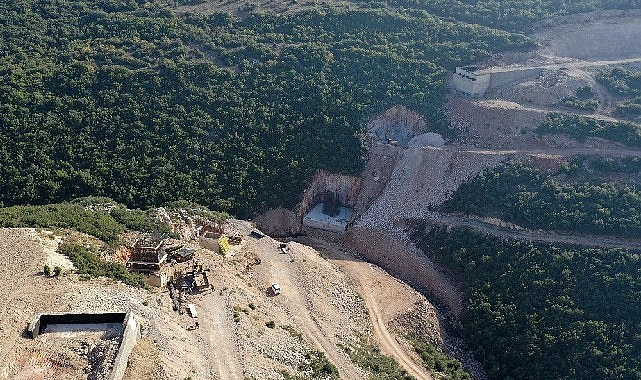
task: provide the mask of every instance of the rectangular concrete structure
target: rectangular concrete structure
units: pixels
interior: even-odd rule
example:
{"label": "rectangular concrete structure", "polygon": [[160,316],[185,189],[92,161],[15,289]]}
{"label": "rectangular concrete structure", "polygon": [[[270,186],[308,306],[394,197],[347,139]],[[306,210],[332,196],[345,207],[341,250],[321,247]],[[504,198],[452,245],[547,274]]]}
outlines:
{"label": "rectangular concrete structure", "polygon": [[140,336],[140,327],[135,318],[133,313],[117,312],[107,312],[103,313],[61,313],[41,314],[32,322],[27,326],[27,333],[32,339],[36,339],[39,335],[45,331],[47,325],[82,325],[120,323],[122,324],[122,333],[118,338],[118,348],[108,380],[122,380],[126,369],[129,357]]}
{"label": "rectangular concrete structure", "polygon": [[466,67],[457,67],[455,72],[453,75],[453,84],[456,89],[466,95],[472,97],[483,97],[490,85],[491,77],[489,74],[479,74],[476,67],[472,66]]}
{"label": "rectangular concrete structure", "polygon": [[352,214],[352,209],[347,207],[341,207],[337,216],[333,217],[323,213],[324,203],[320,202],[303,218],[303,225],[307,227],[315,228],[333,232],[344,232],[348,224],[351,220]]}

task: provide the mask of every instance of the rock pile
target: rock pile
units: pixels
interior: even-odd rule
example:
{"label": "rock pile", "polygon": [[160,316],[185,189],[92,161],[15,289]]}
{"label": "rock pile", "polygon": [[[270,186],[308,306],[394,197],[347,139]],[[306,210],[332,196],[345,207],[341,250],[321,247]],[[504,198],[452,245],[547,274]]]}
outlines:
{"label": "rock pile", "polygon": [[433,207],[441,204],[451,196],[461,183],[473,177],[483,170],[496,165],[506,158],[505,155],[480,152],[457,151],[426,147],[406,149],[398,160],[387,186],[381,195],[356,222],[359,227],[371,229],[391,230],[395,221],[411,219],[426,219],[434,216]]}

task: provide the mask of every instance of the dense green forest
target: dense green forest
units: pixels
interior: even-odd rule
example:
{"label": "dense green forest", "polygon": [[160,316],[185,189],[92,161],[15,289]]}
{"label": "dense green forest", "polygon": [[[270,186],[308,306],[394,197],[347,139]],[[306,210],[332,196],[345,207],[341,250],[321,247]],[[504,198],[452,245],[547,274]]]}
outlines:
{"label": "dense green forest", "polygon": [[536,22],[551,17],[607,9],[628,9],[641,7],[641,1],[637,0],[576,0],[572,1],[518,0],[389,0],[389,4],[422,9],[439,16],[493,27],[500,29],[515,31],[522,31],[531,27]]}
{"label": "dense green forest", "polygon": [[[477,61],[497,52],[533,46],[524,36],[456,20],[466,17],[437,18],[423,10],[380,7],[374,2],[347,11],[327,7],[295,13],[278,14],[250,12],[242,20],[226,13],[178,15],[164,5],[152,1],[0,0],[0,202],[5,205],[46,204],[92,195],[107,196],[134,208],[146,208],[182,198],[246,218],[267,208],[294,205],[310,177],[319,169],[356,175],[361,170],[366,154],[361,135],[364,120],[400,102],[426,116],[431,130],[448,133],[447,122],[441,114],[446,73],[457,65]],[[579,5],[522,2],[540,17],[586,9],[636,6],[634,2],[583,2]],[[482,6],[465,12],[482,22],[486,14]],[[525,8],[507,0],[501,6]],[[455,2],[452,9],[474,5]]]}
{"label": "dense green forest", "polygon": [[641,125],[630,122],[617,122],[601,120],[584,116],[576,115],[567,115],[556,113],[550,113],[541,125],[537,127],[536,133],[541,134],[546,134],[557,133],[566,134],[581,141],[585,141],[588,137],[598,137],[625,144],[629,146],[636,147],[641,146]]}
{"label": "dense green forest", "polygon": [[177,15],[160,5],[146,1],[2,0],[0,4],[0,198],[4,205],[52,203],[90,195],[108,196],[131,207],[145,208],[181,198],[244,217],[273,206],[292,206],[316,169],[356,174],[362,169],[365,153],[361,136],[363,120],[399,102],[425,114],[432,129],[444,132],[448,127],[440,115],[446,70],[462,63],[481,59],[494,52],[529,46],[530,42],[521,36],[479,26],[440,20],[421,11],[371,10],[321,10],[281,15],[256,13],[239,20],[227,14]]}
{"label": "dense green forest", "polygon": [[[589,180],[586,175],[581,175],[581,168],[585,169],[581,162],[576,160],[571,162],[556,173],[543,173],[519,163],[506,164],[485,171],[470,181],[461,185],[449,200],[440,207],[444,211],[496,217],[528,228],[635,237],[641,236],[641,192],[635,184],[609,180],[602,180],[597,177]],[[598,170],[616,170],[621,173],[634,173],[639,170],[639,159],[618,160],[594,159],[591,164]]]}
{"label": "dense green forest", "polygon": [[465,334],[468,343],[493,379],[637,379],[641,376],[641,256],[637,253],[615,249],[608,250],[536,244],[530,242],[501,239],[479,234],[466,229],[428,228],[421,224],[416,230],[414,238],[424,251],[457,274],[461,279],[469,298],[465,320]]}

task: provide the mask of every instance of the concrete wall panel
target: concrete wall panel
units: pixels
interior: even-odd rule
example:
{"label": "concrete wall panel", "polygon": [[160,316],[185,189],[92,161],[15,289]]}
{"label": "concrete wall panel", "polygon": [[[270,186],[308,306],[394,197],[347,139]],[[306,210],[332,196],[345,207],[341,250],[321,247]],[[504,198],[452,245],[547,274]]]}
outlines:
{"label": "concrete wall panel", "polygon": [[523,81],[527,79],[538,77],[542,72],[543,68],[532,68],[520,70],[491,73],[491,80],[489,84],[489,88],[495,88],[503,86],[509,84]]}
{"label": "concrete wall panel", "polygon": [[137,343],[140,335],[140,328],[132,313],[128,313],[123,323],[124,327],[122,336],[121,337],[121,341],[117,355],[114,361],[114,365],[111,374],[107,380],[121,380],[124,376],[127,366],[129,357],[133,349]]}

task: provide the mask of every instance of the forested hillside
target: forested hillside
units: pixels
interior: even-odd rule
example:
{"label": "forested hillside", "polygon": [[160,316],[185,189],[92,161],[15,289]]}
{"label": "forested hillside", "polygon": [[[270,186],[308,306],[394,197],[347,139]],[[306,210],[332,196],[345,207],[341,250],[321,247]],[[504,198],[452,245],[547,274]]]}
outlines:
{"label": "forested hillside", "polygon": [[460,63],[478,60],[494,52],[529,46],[524,37],[483,27],[440,20],[421,11],[370,10],[336,11],[329,9],[284,15],[252,14],[241,20],[225,14],[178,16],[164,6],[145,1],[3,0],[0,4],[0,195],[4,205],[52,203],[89,195],[108,196],[131,207],[143,208],[182,198],[245,217],[271,206],[292,205],[316,169],[356,174],[360,171],[365,153],[360,135],[364,119],[399,102],[426,114],[432,129],[442,131],[447,127],[439,115],[446,70]]}
{"label": "forested hillside", "polygon": [[528,242],[502,239],[480,234],[464,229],[447,230],[444,226],[428,229],[423,225],[416,230],[414,237],[421,248],[460,277],[468,297],[468,309],[465,319],[465,336],[492,379],[638,379],[641,375],[641,303],[641,257],[638,253],[615,249],[610,250],[538,244]]}
{"label": "forested hillside", "polygon": [[524,0],[390,0],[391,4],[415,8],[421,8],[435,15],[493,27],[506,30],[519,31],[532,27],[533,23],[550,17],[609,9],[626,9],[637,8],[641,6],[641,0],[585,0],[563,1]]}
{"label": "forested hillside", "polygon": [[542,172],[519,163],[507,164],[488,170],[461,186],[440,209],[444,211],[496,217],[527,228],[577,232],[588,234],[613,235],[628,237],[638,237],[641,233],[641,191],[637,188],[638,183],[621,179],[617,181],[599,178],[598,173],[585,173],[583,169],[588,168],[592,171],[598,171],[626,173],[635,176],[639,174],[639,159],[627,159],[607,160],[592,158],[578,158],[554,173]]}

